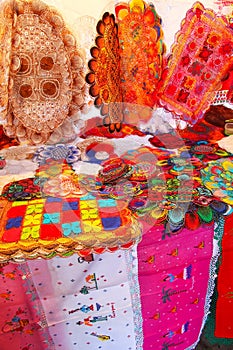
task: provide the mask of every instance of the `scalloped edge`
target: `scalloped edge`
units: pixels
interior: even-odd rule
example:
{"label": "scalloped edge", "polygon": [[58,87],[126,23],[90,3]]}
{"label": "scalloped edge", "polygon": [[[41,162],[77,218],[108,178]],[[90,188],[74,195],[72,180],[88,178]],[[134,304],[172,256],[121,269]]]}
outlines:
{"label": "scalloped edge", "polygon": [[[179,49],[179,43],[184,35],[183,29],[186,24],[190,22],[190,17],[193,18],[195,9],[199,9],[213,19],[217,19],[222,26],[228,27],[228,23],[225,17],[217,16],[214,10],[209,8],[205,8],[201,2],[197,1],[193,5],[186,13],[185,18],[181,21],[180,28],[176,33],[174,37],[174,41],[170,49],[170,53],[168,53],[169,60],[167,61],[167,65],[168,66],[164,67],[163,73],[171,67],[173,61],[173,57]],[[196,114],[190,113],[188,120],[182,118],[184,113],[180,108],[180,113],[176,110],[174,110],[175,107],[167,101],[162,99],[161,97],[166,86],[165,86],[168,80],[168,74],[166,74],[164,81],[160,83],[158,94],[158,101],[159,105],[165,109],[173,114],[176,119],[180,119],[184,120],[187,124],[192,125],[197,121],[192,122],[193,118]],[[217,82],[216,84],[212,84],[212,87],[209,93],[208,101],[209,100],[214,97],[216,92],[216,88],[220,90],[222,86],[222,84],[219,78],[223,75],[224,73],[218,74],[215,79]],[[208,104],[207,97],[205,103],[203,103],[203,107],[200,112],[196,116],[198,115],[198,120],[201,118],[210,105]],[[224,70],[227,71],[227,67],[229,67],[232,63],[229,59],[229,63]]]}
{"label": "scalloped edge", "polygon": [[[65,50],[69,60],[70,65],[69,70],[72,82],[70,83],[69,90],[71,93],[70,101],[68,107],[67,115],[55,125],[55,127],[51,130],[47,127],[46,132],[41,132],[32,127],[26,126],[12,112],[13,122],[9,124],[9,118],[11,121],[11,113],[8,104],[6,104],[5,108],[1,107],[0,112],[0,116],[2,115],[4,122],[4,133],[8,136],[10,132],[10,137],[15,137],[20,142],[27,142],[30,144],[43,144],[47,141],[54,130],[63,125],[64,121],[75,113],[85,108],[86,103],[85,99],[87,95],[87,86],[85,82],[85,63],[85,58],[83,53],[78,44],[75,36],[66,23],[62,15],[54,6],[51,6],[42,0],[28,0],[28,4],[30,8],[30,13],[35,14],[43,20],[47,21],[53,29],[55,34],[60,38],[64,45]],[[8,0],[2,3],[1,9],[2,21],[4,24],[4,17],[2,8],[11,7],[14,16],[18,16],[25,13],[23,0]],[[9,89],[10,67],[11,63],[9,59],[8,64],[3,66],[7,82],[3,87],[7,90],[7,99],[9,103]],[[11,38],[11,43],[8,48],[10,58],[12,54],[12,40],[14,35],[16,23],[17,20],[12,19]],[[17,135],[17,128],[20,124],[25,130],[25,135],[21,137]],[[81,87],[75,85],[74,80],[78,75],[83,80],[83,84]],[[71,62],[76,56],[80,58],[83,63],[79,66],[75,66],[75,62]],[[66,39],[68,36],[73,37],[70,44]],[[36,135],[39,135],[39,141],[35,141]],[[76,96],[78,96],[80,101],[75,100]],[[17,14],[17,5],[19,8],[19,14]],[[6,128],[10,126],[10,131]],[[56,22],[56,16],[57,18],[57,25]]]}
{"label": "scalloped edge", "polygon": [[9,254],[5,254],[0,251],[0,263],[5,263],[12,262],[19,263],[24,262],[27,260],[33,260],[39,258],[47,259],[51,259],[57,256],[65,258],[66,257],[76,254],[81,257],[84,257],[90,254],[96,254],[100,255],[106,252],[113,253],[118,250],[127,250],[131,248],[140,241],[140,238],[132,238],[131,240],[123,244],[119,244],[111,247],[81,248],[75,248],[71,250],[67,248],[67,249],[63,246],[58,246],[56,250],[42,249],[37,247],[32,251],[28,253],[19,249],[13,253]]}
{"label": "scalloped edge", "polygon": [[75,253],[81,256],[85,256],[92,253],[100,254],[106,251],[110,252],[119,249],[127,249],[132,246],[132,242],[136,242],[140,240],[142,235],[142,226],[132,214],[128,223],[119,229],[114,231],[106,231],[100,234],[108,236],[102,238],[100,237],[96,237],[96,243],[88,245],[88,236],[87,234],[82,243],[81,240],[75,240],[71,238],[62,237],[55,240],[29,240],[5,243],[1,241],[0,244],[0,262],[15,261],[29,259],[34,259],[40,257],[45,258],[51,256],[52,257],[58,255],[58,256],[71,255]]}

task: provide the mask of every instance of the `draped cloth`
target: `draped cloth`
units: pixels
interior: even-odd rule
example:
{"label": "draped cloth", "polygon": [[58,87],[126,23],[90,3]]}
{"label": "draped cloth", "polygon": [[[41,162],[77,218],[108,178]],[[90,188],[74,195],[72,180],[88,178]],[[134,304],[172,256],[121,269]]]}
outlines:
{"label": "draped cloth", "polygon": [[167,236],[164,240],[162,237],[163,227],[157,226],[147,231],[138,247],[139,272],[139,276],[143,321],[144,349],[165,349],[173,344],[177,349],[182,350],[187,349],[195,344],[199,337],[203,322],[205,318],[205,309],[208,308],[209,298],[206,298],[209,280],[214,280],[213,274],[209,269],[212,257],[213,239],[214,232],[213,225],[207,225],[194,231],[183,229],[180,234]]}
{"label": "draped cloth", "polygon": [[233,338],[233,321],[232,317],[233,313],[233,304],[232,300],[233,296],[233,268],[232,264],[233,252],[233,244],[232,240],[233,228],[233,219],[232,215],[225,218],[224,233],[222,243],[222,252],[221,261],[219,269],[218,278],[217,288],[218,296],[216,307],[216,315],[215,336],[218,337]]}

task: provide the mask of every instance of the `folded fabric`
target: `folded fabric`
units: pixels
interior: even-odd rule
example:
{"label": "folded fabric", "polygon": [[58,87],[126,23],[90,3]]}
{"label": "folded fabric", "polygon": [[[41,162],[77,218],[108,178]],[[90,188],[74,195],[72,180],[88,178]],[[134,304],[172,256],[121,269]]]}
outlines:
{"label": "folded fabric", "polygon": [[232,319],[233,309],[232,301],[233,293],[233,275],[232,260],[233,252],[232,235],[233,231],[232,229],[233,219],[232,215],[225,218],[224,228],[224,232],[221,246],[222,250],[222,256],[220,262],[217,284],[218,299],[216,305],[216,315],[215,336],[218,337],[233,338],[233,323]]}

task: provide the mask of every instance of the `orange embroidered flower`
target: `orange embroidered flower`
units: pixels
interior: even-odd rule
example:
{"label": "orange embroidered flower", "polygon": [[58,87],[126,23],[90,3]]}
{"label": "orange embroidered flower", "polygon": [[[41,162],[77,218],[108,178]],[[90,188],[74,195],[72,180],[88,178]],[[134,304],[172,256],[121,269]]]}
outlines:
{"label": "orange embroidered flower", "polygon": [[188,101],[188,105],[192,108],[193,107],[197,104],[197,100],[194,98],[193,98]]}
{"label": "orange embroidered flower", "polygon": [[206,41],[209,45],[214,47],[214,46],[218,45],[218,44],[220,40],[221,39],[219,35],[215,33],[213,33],[208,36]]}
{"label": "orange embroidered flower", "polygon": [[189,77],[184,77],[184,78],[182,86],[183,86],[187,89],[192,89],[194,86],[196,81],[197,80],[193,78],[188,76]]}
{"label": "orange embroidered flower", "polygon": [[192,51],[196,50],[197,46],[195,42],[193,41],[188,44],[188,48],[191,52]]}

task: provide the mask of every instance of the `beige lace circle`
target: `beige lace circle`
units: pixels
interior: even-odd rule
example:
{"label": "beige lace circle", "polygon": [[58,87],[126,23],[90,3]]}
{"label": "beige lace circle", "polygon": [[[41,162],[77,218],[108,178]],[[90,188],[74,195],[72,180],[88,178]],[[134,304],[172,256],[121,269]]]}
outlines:
{"label": "beige lace circle", "polygon": [[16,0],[3,3],[0,16],[0,47],[1,51],[0,60],[1,78],[2,82],[0,90],[0,111],[5,123],[4,128],[7,135],[11,137],[16,137],[21,141],[27,140],[31,143],[36,144],[46,141],[52,132],[68,117],[74,114],[84,106],[85,85],[84,74],[84,64],[82,56],[77,47],[76,39],[67,28],[60,14],[39,0]]}

